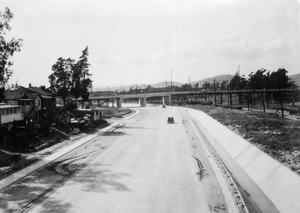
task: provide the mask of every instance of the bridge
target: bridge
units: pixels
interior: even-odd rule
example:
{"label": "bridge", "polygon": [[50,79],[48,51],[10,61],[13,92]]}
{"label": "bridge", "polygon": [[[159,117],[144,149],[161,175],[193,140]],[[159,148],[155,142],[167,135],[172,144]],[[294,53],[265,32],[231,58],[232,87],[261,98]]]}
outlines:
{"label": "bridge", "polygon": [[[109,103],[109,101],[116,102],[117,107],[122,107],[122,103],[127,99],[138,99],[141,106],[146,106],[147,100],[149,98],[161,98],[163,104],[167,105],[178,104],[182,104],[194,102],[208,102],[213,103],[216,105],[222,105],[226,104],[231,106],[235,104],[243,105],[244,104],[255,104],[259,102],[268,105],[269,103],[281,101],[286,102],[295,103],[295,101],[299,101],[300,95],[299,89],[264,89],[262,90],[219,90],[197,91],[186,91],[160,92],[138,93],[134,94],[126,93],[119,93],[98,95],[90,94],[89,100],[95,104]],[[77,101],[81,101],[79,98]]]}
{"label": "bridge", "polygon": [[116,94],[108,95],[92,96],[92,95],[88,98],[94,103],[101,103],[101,101],[109,102],[109,100],[113,100],[112,101],[116,100],[117,107],[122,107],[122,104],[124,100],[129,99],[138,99],[141,106],[146,106],[147,100],[147,98],[158,97],[162,99],[162,103],[166,105],[171,105],[171,97],[172,93],[170,92],[160,92],[156,93],[149,93],[129,94]]}

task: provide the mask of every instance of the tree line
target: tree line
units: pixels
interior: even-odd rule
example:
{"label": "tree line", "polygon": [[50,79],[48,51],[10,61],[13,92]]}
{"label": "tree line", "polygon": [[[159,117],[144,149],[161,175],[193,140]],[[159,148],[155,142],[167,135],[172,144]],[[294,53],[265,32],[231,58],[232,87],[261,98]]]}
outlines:
{"label": "tree line", "polygon": [[288,71],[280,67],[277,71],[268,71],[263,68],[256,71],[257,72],[252,72],[246,77],[237,72],[230,81],[225,81],[225,80],[221,82],[215,81],[212,83],[206,82],[200,86],[199,83],[195,84],[194,86],[190,84],[184,84],[180,87],[176,87],[174,91],[182,91],[205,90],[248,90],[275,89],[282,89],[289,88],[293,85],[288,76]]}

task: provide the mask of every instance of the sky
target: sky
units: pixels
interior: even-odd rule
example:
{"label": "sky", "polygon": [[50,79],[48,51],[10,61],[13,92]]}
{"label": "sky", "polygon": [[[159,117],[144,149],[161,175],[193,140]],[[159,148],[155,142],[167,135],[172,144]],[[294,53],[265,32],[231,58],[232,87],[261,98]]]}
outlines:
{"label": "sky", "polygon": [[245,75],[262,68],[272,71],[282,68],[287,69],[289,75],[300,73],[300,25],[299,0],[191,0],[187,1],[177,0],[0,0],[0,12],[7,6],[15,14],[11,24],[12,29],[7,36],[23,39],[23,45],[20,51],[12,57],[14,74],[10,82],[25,86],[30,83],[35,86],[45,85],[49,86],[48,76],[52,73],[51,67],[59,57],[78,59],[83,49],[88,45],[90,68],[94,87],[120,86],[131,84],[151,84],[171,79],[171,69],[174,81],[186,83],[190,80],[194,81],[222,74],[235,74],[240,64],[240,74]]}

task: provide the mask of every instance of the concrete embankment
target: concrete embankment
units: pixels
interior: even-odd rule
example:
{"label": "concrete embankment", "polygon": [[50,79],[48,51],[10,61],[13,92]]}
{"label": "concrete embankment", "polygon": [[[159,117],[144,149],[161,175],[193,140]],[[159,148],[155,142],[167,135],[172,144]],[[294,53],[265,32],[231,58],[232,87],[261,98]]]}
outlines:
{"label": "concrete embankment", "polygon": [[262,212],[300,212],[300,177],[289,169],[241,137],[236,134],[232,131],[203,112],[191,109],[187,110],[197,125],[205,135],[220,157],[240,185],[256,203]]}

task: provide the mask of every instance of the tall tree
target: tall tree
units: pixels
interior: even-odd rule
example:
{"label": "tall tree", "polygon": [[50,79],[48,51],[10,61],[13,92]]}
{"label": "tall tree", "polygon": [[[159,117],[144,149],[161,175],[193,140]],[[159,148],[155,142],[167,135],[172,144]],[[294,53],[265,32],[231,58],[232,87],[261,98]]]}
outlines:
{"label": "tall tree", "polygon": [[74,66],[74,60],[69,58],[64,60],[61,56],[57,61],[52,67],[52,69],[53,73],[47,78],[49,78],[50,86],[51,91],[53,92],[60,97],[61,97],[65,105],[68,98],[70,98],[70,91],[72,87],[72,70]]}
{"label": "tall tree", "polygon": [[231,80],[229,84],[229,88],[232,90],[242,90],[247,88],[247,81],[244,76],[240,76],[239,72],[237,72],[233,78]]}
{"label": "tall tree", "polygon": [[257,70],[254,74],[253,72],[249,74],[249,88],[252,89],[263,89],[267,88],[268,76],[267,70],[265,69],[259,69],[261,70]]}
{"label": "tall tree", "polygon": [[181,91],[192,91],[193,89],[194,88],[190,85],[192,84],[183,84],[181,87]]}
{"label": "tall tree", "polygon": [[16,52],[20,51],[20,48],[22,44],[22,40],[13,38],[9,39],[6,38],[6,33],[10,31],[11,29],[9,23],[13,17],[13,13],[6,7],[3,13],[0,10],[0,99],[4,98],[3,97],[3,94],[5,87],[6,84],[13,73],[13,71],[10,67],[14,64],[13,63],[10,59],[13,55]]}
{"label": "tall tree", "polygon": [[220,88],[222,90],[226,90],[228,85],[228,81],[223,80],[221,83]]}
{"label": "tall tree", "polygon": [[73,87],[71,90],[72,95],[76,98],[82,97],[83,102],[88,100],[89,94],[89,90],[92,86],[92,80],[88,77],[92,75],[89,72],[89,68],[90,64],[88,62],[88,55],[89,55],[88,51],[88,47],[86,47],[82,52],[82,54],[79,59],[76,63],[73,68],[72,79]]}

